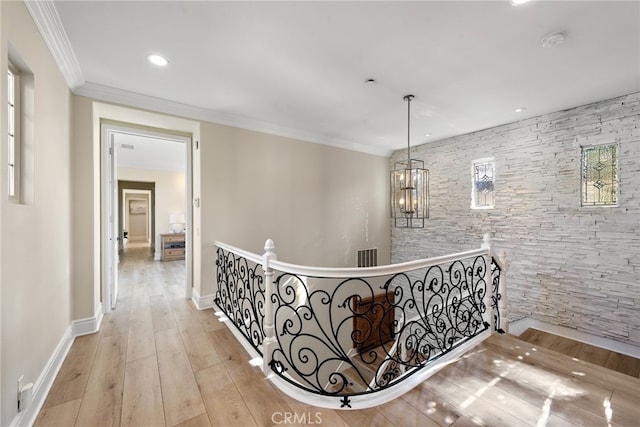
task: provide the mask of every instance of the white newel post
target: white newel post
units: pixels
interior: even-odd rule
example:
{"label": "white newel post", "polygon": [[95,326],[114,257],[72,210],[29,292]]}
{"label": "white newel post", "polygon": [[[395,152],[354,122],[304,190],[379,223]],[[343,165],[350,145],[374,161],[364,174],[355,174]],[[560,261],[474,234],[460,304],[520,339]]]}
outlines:
{"label": "white newel post", "polygon": [[265,309],[264,330],[265,336],[262,348],[263,352],[263,371],[266,376],[270,373],[270,365],[273,348],[276,343],[274,320],[274,305],[271,300],[274,290],[274,286],[273,279],[274,273],[269,263],[277,258],[275,251],[275,244],[271,239],[267,239],[265,243],[263,258],[263,269],[265,277]]}
{"label": "white newel post", "polygon": [[501,298],[498,304],[501,322],[500,326],[505,333],[509,333],[509,325],[507,319],[507,293],[506,282],[507,258],[506,252],[504,249],[500,251],[499,258],[501,270],[500,274],[499,287],[499,291]]}
{"label": "white newel post", "polygon": [[489,233],[485,233],[483,236],[483,242],[480,248],[487,250],[487,255],[485,255],[486,265],[485,278],[486,288],[486,292],[484,298],[484,302],[486,309],[485,313],[488,317],[488,323],[490,324],[491,332],[492,334],[495,329],[495,321],[492,308],[491,307],[492,283],[491,263],[493,254],[492,251],[491,238]]}

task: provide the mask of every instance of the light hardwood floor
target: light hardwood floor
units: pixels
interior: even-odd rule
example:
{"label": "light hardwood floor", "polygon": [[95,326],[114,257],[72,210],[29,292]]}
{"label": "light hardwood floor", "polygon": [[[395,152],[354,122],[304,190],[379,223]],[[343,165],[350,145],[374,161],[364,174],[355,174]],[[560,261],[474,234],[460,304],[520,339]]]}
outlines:
{"label": "light hardwood floor", "polygon": [[531,343],[588,362],[629,375],[640,378],[640,360],[627,355],[601,348],[564,337],[560,337],[550,333],[531,328],[529,328],[522,333],[518,338]]}
{"label": "light hardwood floor", "polygon": [[183,262],[153,262],[146,251],[131,250],[123,259],[119,303],[116,311],[105,318],[100,333],[76,338],[36,422],[36,426],[266,426],[287,425],[285,416],[297,416],[297,425],[352,426],[507,426],[636,426],[640,425],[640,379],[589,363],[510,336],[495,336],[444,369],[404,396],[377,408],[351,411],[336,411],[306,406],[279,392],[264,376],[260,370],[249,365],[249,356],[211,310],[199,311],[182,297]]}

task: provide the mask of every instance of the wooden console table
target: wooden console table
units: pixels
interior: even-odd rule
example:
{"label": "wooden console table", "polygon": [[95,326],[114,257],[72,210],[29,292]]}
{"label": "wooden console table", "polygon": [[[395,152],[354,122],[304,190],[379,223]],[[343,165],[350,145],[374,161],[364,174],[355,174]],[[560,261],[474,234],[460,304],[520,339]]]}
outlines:
{"label": "wooden console table", "polygon": [[161,234],[161,261],[165,261],[184,260],[186,247],[185,237],[185,233],[171,233],[167,234]]}

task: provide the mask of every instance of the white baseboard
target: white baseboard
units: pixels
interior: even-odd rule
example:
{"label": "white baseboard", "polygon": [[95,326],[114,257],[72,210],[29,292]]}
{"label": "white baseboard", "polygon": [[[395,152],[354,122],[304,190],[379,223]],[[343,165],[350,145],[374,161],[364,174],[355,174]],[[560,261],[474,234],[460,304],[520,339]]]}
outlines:
{"label": "white baseboard", "polygon": [[57,346],[34,385],[32,402],[30,406],[17,414],[11,422],[10,427],[29,426],[33,425],[60,369],[74,341],[74,336],[72,333],[72,326],[69,326],[66,330]]}
{"label": "white baseboard", "polygon": [[509,333],[513,335],[517,336],[524,332],[527,328],[533,328],[556,335],[561,336],[602,348],[630,356],[636,358],[640,358],[640,347],[630,344],[624,343],[607,338],[597,336],[570,328],[551,324],[533,319],[529,318],[525,318],[509,323]]}
{"label": "white baseboard", "polygon": [[103,316],[102,308],[102,304],[99,302],[95,309],[95,313],[94,317],[76,320],[72,322],[73,333],[74,337],[85,335],[97,332],[99,331],[101,323]]}
{"label": "white baseboard", "polygon": [[202,310],[214,307],[214,301],[215,295],[212,294],[204,296],[200,296],[198,291],[196,288],[192,288],[192,294],[191,298],[195,305],[198,310]]}

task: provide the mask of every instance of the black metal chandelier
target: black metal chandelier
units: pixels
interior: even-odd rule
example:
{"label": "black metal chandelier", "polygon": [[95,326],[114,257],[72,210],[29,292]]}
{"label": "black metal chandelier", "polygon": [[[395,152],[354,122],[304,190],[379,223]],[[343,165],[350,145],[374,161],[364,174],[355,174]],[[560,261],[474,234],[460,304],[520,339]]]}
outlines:
{"label": "black metal chandelier", "polygon": [[429,217],[428,194],[428,181],[429,171],[424,168],[424,162],[420,160],[411,159],[410,154],[410,128],[411,114],[410,105],[415,95],[406,95],[403,99],[407,102],[408,120],[407,149],[407,161],[395,162],[395,167],[391,174],[391,211],[392,217],[395,221],[395,227],[400,228],[424,228],[425,219]]}

